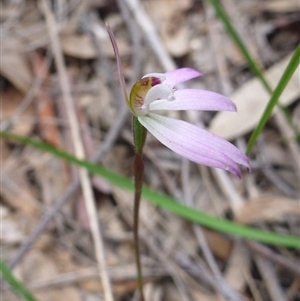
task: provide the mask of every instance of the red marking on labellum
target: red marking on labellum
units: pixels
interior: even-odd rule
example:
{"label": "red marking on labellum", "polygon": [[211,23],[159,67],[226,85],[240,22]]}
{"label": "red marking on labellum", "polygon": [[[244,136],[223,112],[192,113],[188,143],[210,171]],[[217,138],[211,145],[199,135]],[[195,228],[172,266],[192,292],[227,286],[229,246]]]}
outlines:
{"label": "red marking on labellum", "polygon": [[132,108],[133,111],[142,107],[144,103],[145,98],[148,92],[152,87],[161,83],[161,79],[154,77],[145,77],[147,78],[143,78],[136,82],[132,88],[130,95],[130,101]]}

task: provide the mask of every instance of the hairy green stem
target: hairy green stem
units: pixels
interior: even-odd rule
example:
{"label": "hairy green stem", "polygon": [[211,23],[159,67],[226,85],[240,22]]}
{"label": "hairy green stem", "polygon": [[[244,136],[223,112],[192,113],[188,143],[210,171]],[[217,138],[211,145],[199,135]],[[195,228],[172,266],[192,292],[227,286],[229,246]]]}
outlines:
{"label": "hairy green stem", "polygon": [[144,167],[142,156],[141,154],[136,153],[134,160],[134,183],[135,187],[134,200],[134,222],[133,226],[134,238],[134,242],[136,262],[138,278],[138,286],[140,294],[140,301],[144,301],[143,288],[143,282],[141,262],[140,257],[139,234],[139,211],[141,195],[143,185]]}

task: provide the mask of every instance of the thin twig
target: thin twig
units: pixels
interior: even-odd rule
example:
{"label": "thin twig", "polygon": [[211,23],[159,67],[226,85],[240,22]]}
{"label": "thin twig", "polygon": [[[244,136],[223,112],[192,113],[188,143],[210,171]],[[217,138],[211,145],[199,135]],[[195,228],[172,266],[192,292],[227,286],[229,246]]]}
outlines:
{"label": "thin twig", "polygon": [[300,276],[300,267],[298,263],[297,262],[283,256],[279,254],[277,254],[273,251],[267,247],[261,244],[254,241],[246,241],[246,245],[253,251],[254,251],[260,255],[260,256],[270,260],[279,265],[292,272],[296,275]]}
{"label": "thin twig", "polygon": [[[46,280],[37,280],[33,282],[26,283],[26,287],[32,290],[39,290],[47,288],[54,288],[66,286],[79,283],[81,281],[89,279],[98,279],[99,275],[99,271],[93,267],[91,268],[83,268],[79,270],[71,272],[60,274],[54,277],[50,278]],[[136,278],[136,274],[131,264],[127,265],[117,266],[109,269],[110,276],[113,283],[123,283],[129,281],[134,281]],[[157,265],[149,267],[144,270],[144,277],[150,280],[166,276],[168,276],[168,273]]]}
{"label": "thin twig", "polygon": [[273,267],[267,259],[263,258],[258,255],[257,254],[254,258],[266,286],[269,292],[269,294],[271,298],[271,300],[276,301],[287,301],[287,300],[283,292],[276,276],[276,274]]}

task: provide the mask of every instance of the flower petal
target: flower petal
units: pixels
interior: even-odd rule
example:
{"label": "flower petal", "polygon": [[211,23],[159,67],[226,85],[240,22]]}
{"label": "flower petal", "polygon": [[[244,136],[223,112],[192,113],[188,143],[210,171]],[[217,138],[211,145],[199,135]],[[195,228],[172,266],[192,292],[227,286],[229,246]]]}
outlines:
{"label": "flower petal", "polygon": [[238,164],[241,164],[245,166],[250,170],[250,166],[247,157],[237,148],[233,144],[198,127],[183,121],[166,117],[151,113],[147,115],[138,117],[138,119],[143,126],[164,145],[180,155],[187,158],[192,161],[209,166],[227,170],[240,177],[241,173]]}
{"label": "flower petal", "polygon": [[226,97],[220,94],[214,92],[202,90],[194,89],[182,89],[174,92],[175,101],[170,101],[166,99],[162,99],[152,102],[149,107],[150,111],[157,110],[192,110],[215,111],[236,111],[236,107],[232,101]]}
{"label": "flower petal", "polygon": [[173,87],[178,84],[189,80],[197,77],[201,76],[201,73],[191,68],[182,68],[178,69],[165,73],[166,79],[164,82],[166,84],[172,87]]}

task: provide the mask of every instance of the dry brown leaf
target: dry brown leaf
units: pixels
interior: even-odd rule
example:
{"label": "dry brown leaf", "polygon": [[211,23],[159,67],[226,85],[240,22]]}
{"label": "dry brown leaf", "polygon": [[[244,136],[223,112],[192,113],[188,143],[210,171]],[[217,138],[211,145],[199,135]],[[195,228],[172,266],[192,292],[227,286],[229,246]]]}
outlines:
{"label": "dry brown leaf", "polygon": [[0,213],[1,227],[1,231],[0,242],[3,244],[17,244],[23,241],[24,237],[24,235],[20,230],[18,224],[19,220],[17,220],[13,214],[9,212],[9,210],[5,207],[1,205],[0,206]]}
{"label": "dry brown leaf", "polygon": [[192,7],[192,0],[162,0],[158,2],[149,0],[144,3],[147,12],[151,17],[151,19],[155,22],[156,26],[161,32],[163,42],[164,42],[167,49],[173,56],[178,57],[182,56],[188,53],[190,47],[188,31],[188,27],[173,21],[175,20],[182,19],[185,11]]}
{"label": "dry brown leaf", "polygon": [[[59,274],[57,265],[58,263],[51,259],[51,257],[44,254],[36,250],[32,250],[26,257],[22,263],[21,270],[21,277],[24,282],[32,282],[38,280],[43,280],[52,279]],[[41,301],[59,301],[64,300],[81,301],[80,294],[77,288],[70,286],[64,286],[60,288],[43,288],[43,291],[38,290],[33,292],[37,299]]]}
{"label": "dry brown leaf", "polygon": [[121,296],[126,295],[130,293],[132,293],[137,290],[138,284],[137,286],[137,281],[133,280],[134,281],[129,281],[121,283],[117,283],[113,285],[114,293],[117,295]]}
{"label": "dry brown leaf", "polygon": [[0,74],[11,82],[20,92],[25,93],[28,91],[32,82],[32,73],[27,59],[25,55],[19,54],[14,54],[16,53],[10,54],[6,53],[2,54],[0,68]]}
{"label": "dry brown leaf", "polygon": [[[2,93],[2,97],[0,99],[0,103],[1,111],[0,118],[1,122],[9,119],[13,114],[23,99],[23,95],[18,92],[14,87],[9,87],[6,91]],[[22,118],[26,118],[28,120],[22,120],[15,122],[13,126],[10,130],[14,133],[20,135],[25,136],[29,135],[33,128],[34,124],[32,121],[34,119],[35,113],[33,104],[29,105],[18,119]]]}
{"label": "dry brown leaf", "polygon": [[175,57],[179,57],[184,55],[188,53],[189,51],[189,40],[188,27],[186,26],[180,26],[176,32],[175,33],[171,33],[166,30],[163,30],[161,34],[166,47],[169,52]]}
{"label": "dry brown leaf", "polygon": [[286,149],[283,148],[279,141],[274,141],[276,142],[270,141],[268,140],[266,144],[265,142],[264,149],[264,154],[267,154],[267,160],[270,164],[275,165],[283,166],[287,168],[292,167],[293,167],[294,161],[292,157],[287,157],[286,154]]}
{"label": "dry brown leaf", "polygon": [[181,301],[182,299],[181,294],[179,294],[178,289],[176,286],[169,282],[164,285],[164,293],[165,301]]}
{"label": "dry brown leaf", "polygon": [[[1,181],[1,196],[9,207],[19,211],[22,215],[26,216],[30,221],[34,220],[39,211],[39,203],[36,198],[34,189],[29,184],[27,180],[26,175],[19,172],[16,165],[20,166],[18,161],[16,163],[11,171],[2,174]],[[15,158],[11,160],[16,160]]]}
{"label": "dry brown leaf", "polygon": [[250,258],[248,253],[244,248],[242,245],[236,244],[227,262],[227,265],[225,273],[225,279],[229,286],[238,291],[242,291],[246,284],[245,271],[248,271],[250,267]]}
{"label": "dry brown leaf", "polygon": [[300,10],[299,0],[287,0],[289,1],[283,0],[275,0],[277,1],[272,0],[270,1],[262,1],[258,4],[263,8],[261,9],[265,10],[269,12],[278,13],[284,14],[282,13],[290,13],[295,12]]}
{"label": "dry brown leaf", "polygon": [[214,254],[221,258],[226,259],[228,258],[232,248],[232,242],[225,236],[219,233],[213,231],[205,230],[204,229],[204,233],[207,240],[209,246]]}
{"label": "dry brown leaf", "polygon": [[285,220],[287,215],[292,216],[299,218],[300,216],[300,206],[299,201],[287,198],[276,196],[260,196],[260,197],[252,199],[245,203],[245,204],[238,213],[236,217],[236,222],[244,224],[253,223],[261,221],[281,221]]}
{"label": "dry brown leaf", "polygon": [[[88,35],[64,35],[61,39],[62,48],[64,53],[70,56],[82,59],[93,59],[97,58],[97,53],[91,39]],[[104,54],[110,57],[114,57],[114,52],[109,39],[99,41],[99,45]],[[127,43],[122,39],[116,38],[116,39],[121,56],[130,54],[130,49]]]}
{"label": "dry brown leaf", "polygon": [[193,296],[193,300],[210,301],[219,301],[223,300],[217,295],[214,295],[208,292],[200,291],[201,290],[192,289],[191,291]]}
{"label": "dry brown leaf", "polygon": [[50,258],[43,253],[39,251],[35,250],[32,250],[25,258],[21,265],[20,278],[21,276],[22,281],[27,282],[32,282],[35,280],[45,280],[49,278],[52,278],[58,274],[57,267],[56,269],[55,265]]}
{"label": "dry brown leaf", "polygon": [[[28,151],[25,153],[23,158],[27,165],[34,170],[34,176],[38,184],[38,188],[33,186],[31,187],[38,193],[37,197],[41,199],[42,203],[47,206],[49,206],[62,194],[65,189],[66,185],[66,180],[62,177],[63,171],[60,159],[53,156],[47,153],[42,153],[38,150],[33,148],[28,148]],[[68,204],[65,208],[69,208]]]}
{"label": "dry brown leaf", "polygon": [[146,300],[149,300],[158,301],[163,299],[163,289],[160,283],[146,283],[145,287],[144,288],[145,296]]}
{"label": "dry brown leaf", "polygon": [[[211,132],[226,139],[231,140],[241,136],[250,131],[256,126],[270,98],[269,94],[265,90],[260,82],[256,77],[247,82],[231,95],[230,98],[237,106],[237,113],[227,112],[220,112],[213,118],[210,124],[209,129]],[[280,98],[280,102],[283,106],[287,106],[293,102],[300,95],[299,82],[299,66],[298,68],[289,82]],[[282,74],[290,60],[291,54],[283,59],[264,73],[267,80],[271,85],[274,88],[278,82]],[[275,107],[273,114],[278,110]]]}
{"label": "dry brown leaf", "polygon": [[[151,17],[151,19],[155,21],[155,24],[158,20],[161,22],[172,21],[172,20],[175,16],[176,15],[181,14],[188,9],[192,7],[193,4],[191,0],[160,0],[158,4],[158,1],[148,0],[144,2],[145,8],[147,12]],[[158,25],[159,29],[161,24]]]}
{"label": "dry brown leaf", "polygon": [[[79,99],[80,106],[83,107],[87,114],[87,115],[93,126],[98,127],[110,128],[114,122],[117,115],[117,111],[112,100],[112,96],[110,92],[107,87],[101,79],[97,79],[97,88],[98,86],[97,94],[94,95],[90,94],[83,94]],[[105,114],[102,113],[105,112]]]}
{"label": "dry brown leaf", "polygon": [[52,231],[51,230],[47,232],[46,231],[40,235],[38,240],[35,242],[34,247],[36,249],[42,251],[44,251],[48,249],[53,246],[53,243],[54,239]]}
{"label": "dry brown leaf", "polygon": [[96,277],[94,277],[94,278],[82,280],[78,282],[79,287],[85,291],[89,292],[90,293],[100,293],[103,287],[102,286],[101,280]]}

